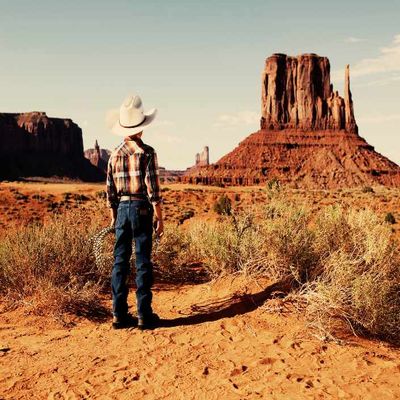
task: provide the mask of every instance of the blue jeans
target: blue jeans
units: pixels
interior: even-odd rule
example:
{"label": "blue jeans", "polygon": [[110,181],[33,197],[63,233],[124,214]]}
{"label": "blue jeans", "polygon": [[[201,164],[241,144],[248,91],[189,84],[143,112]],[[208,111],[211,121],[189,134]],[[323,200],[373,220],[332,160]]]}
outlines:
{"label": "blue jeans", "polygon": [[128,313],[128,281],[130,270],[130,259],[132,252],[132,241],[135,240],[136,270],[136,284],[137,288],[136,293],[138,318],[146,318],[152,314],[152,306],[151,308],[152,296],[151,287],[153,283],[153,265],[151,261],[153,221],[153,209],[151,204],[146,200],[132,200],[119,202],[115,227],[114,263],[111,280],[113,304],[113,314],[117,317],[122,317]]}

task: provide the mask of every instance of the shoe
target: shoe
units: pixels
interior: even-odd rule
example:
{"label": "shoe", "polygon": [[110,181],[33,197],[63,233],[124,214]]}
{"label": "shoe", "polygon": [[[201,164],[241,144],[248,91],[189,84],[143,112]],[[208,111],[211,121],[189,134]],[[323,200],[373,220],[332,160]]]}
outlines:
{"label": "shoe", "polygon": [[160,324],[160,318],[157,314],[153,313],[148,317],[140,318],[139,316],[138,321],[138,329],[141,330],[151,330],[157,328]]}
{"label": "shoe", "polygon": [[118,317],[114,316],[113,319],[112,325],[113,329],[120,329],[132,327],[136,326],[138,324],[138,320],[137,317],[135,317],[128,313],[122,317]]}

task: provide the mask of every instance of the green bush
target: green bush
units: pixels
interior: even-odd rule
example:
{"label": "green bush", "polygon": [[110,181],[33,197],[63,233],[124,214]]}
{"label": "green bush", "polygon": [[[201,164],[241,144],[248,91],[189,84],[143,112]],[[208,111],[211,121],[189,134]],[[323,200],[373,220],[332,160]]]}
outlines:
{"label": "green bush", "polygon": [[395,224],[396,222],[396,220],[394,216],[391,212],[388,212],[385,216],[385,222],[389,224]]}
{"label": "green bush", "polygon": [[213,205],[213,209],[217,214],[222,215],[231,215],[232,208],[231,201],[226,195],[221,195],[218,199]]}
{"label": "green bush", "polygon": [[374,193],[374,189],[373,191],[372,187],[368,186],[364,186],[362,189],[362,192],[365,193]]}

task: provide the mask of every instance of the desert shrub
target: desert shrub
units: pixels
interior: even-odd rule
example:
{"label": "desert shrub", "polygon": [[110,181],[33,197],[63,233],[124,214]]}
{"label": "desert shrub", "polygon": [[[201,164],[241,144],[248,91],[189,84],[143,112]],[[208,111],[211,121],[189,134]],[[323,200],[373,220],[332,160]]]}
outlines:
{"label": "desert shrub", "polygon": [[95,192],[95,197],[99,199],[106,199],[107,195],[106,196],[106,191],[102,190]]}
{"label": "desert shrub", "polygon": [[226,195],[221,195],[218,199],[213,205],[213,209],[217,214],[222,215],[230,215],[231,213],[232,208],[231,201]]}
{"label": "desert shrub", "polygon": [[267,189],[270,190],[276,190],[280,189],[280,183],[278,179],[277,178],[273,178],[267,182]]}
{"label": "desert shrub", "polygon": [[255,258],[259,258],[259,251],[264,240],[259,227],[255,222],[251,211],[247,210],[246,212],[236,212],[222,216],[218,221],[197,221],[189,226],[188,231],[191,252],[197,259],[202,261],[211,278],[215,278],[224,275],[241,271],[244,272],[246,268]]}
{"label": "desert shrub", "polygon": [[314,281],[310,281],[304,293],[308,300],[308,311],[312,319],[329,331],[339,321],[347,321],[355,331],[376,335],[391,340],[400,339],[400,263],[399,250],[391,235],[390,228],[380,220],[379,216],[371,210],[357,210],[351,209],[345,210],[340,207],[329,207],[320,212],[315,230],[314,252],[318,260],[319,266],[319,274],[315,277]]}
{"label": "desert shrub", "polygon": [[20,200],[25,201],[29,199],[29,196],[24,194],[17,191],[14,194],[15,199],[18,201]]}
{"label": "desert shrub", "polygon": [[396,222],[396,220],[394,216],[391,212],[388,212],[385,216],[385,222],[389,224],[395,224]]}
{"label": "desert shrub", "polygon": [[260,274],[275,280],[284,280],[291,279],[300,283],[306,281],[312,273],[316,266],[316,262],[312,247],[314,235],[308,226],[311,214],[309,209],[304,205],[295,205],[277,198],[273,199],[266,205],[263,217],[260,222],[263,227],[262,231],[264,238],[263,251],[260,251],[260,259],[255,266],[254,271],[250,270],[250,273]]}
{"label": "desert shrub", "polygon": [[181,224],[185,221],[193,217],[195,214],[193,210],[185,210],[180,216],[178,220],[178,223]]}
{"label": "desert shrub", "polygon": [[56,202],[50,201],[47,206],[48,211],[53,211],[54,209],[58,209],[56,208],[60,205]]}
{"label": "desert shrub", "polygon": [[79,193],[74,193],[69,197],[78,202],[84,202],[90,200],[90,197],[87,196],[83,194]]}
{"label": "desert shrub", "polygon": [[91,234],[97,227],[96,223],[91,220],[92,216],[77,212],[72,212],[61,216],[55,216],[45,225],[35,224],[10,232],[4,237],[0,239],[0,292],[10,303],[17,305],[21,302],[31,305],[33,311],[42,314],[61,314],[67,312],[78,314],[95,314],[102,309],[99,300],[99,290],[102,286],[100,277],[96,269],[88,239]]}
{"label": "desert shrub", "polygon": [[155,241],[153,248],[153,259],[157,281],[182,282],[195,282],[202,279],[202,275],[197,273],[190,267],[199,265],[199,261],[190,250],[190,236],[182,229],[178,229],[172,225],[166,225],[162,239],[157,243]]}
{"label": "desert shrub", "polygon": [[365,193],[374,193],[374,191],[372,187],[368,186],[365,186],[362,188],[362,192]]}

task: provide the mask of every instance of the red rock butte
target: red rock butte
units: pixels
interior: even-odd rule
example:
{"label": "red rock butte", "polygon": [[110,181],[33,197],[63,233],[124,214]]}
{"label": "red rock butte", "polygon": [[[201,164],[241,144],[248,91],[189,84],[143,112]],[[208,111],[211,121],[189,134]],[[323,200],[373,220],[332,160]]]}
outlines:
{"label": "red rock butte", "polygon": [[70,119],[48,117],[45,112],[29,112],[25,113],[0,113],[0,179],[17,179],[27,177],[50,177],[57,176],[92,181],[100,181],[105,179],[105,173],[93,165],[84,157],[82,131],[79,126]]}
{"label": "red rock butte", "polygon": [[344,98],[339,95],[330,82],[330,64],[327,57],[321,57],[313,53],[304,54],[294,57],[276,53],[266,59],[265,66],[262,76],[261,114],[260,130],[245,138],[237,147],[214,164],[190,168],[182,180],[191,183],[237,185],[251,185],[264,183],[272,179],[276,179],[291,186],[315,188],[330,188],[380,184],[391,186],[400,185],[400,167],[379,153],[358,134],[350,88],[350,70],[347,64],[345,71]]}

